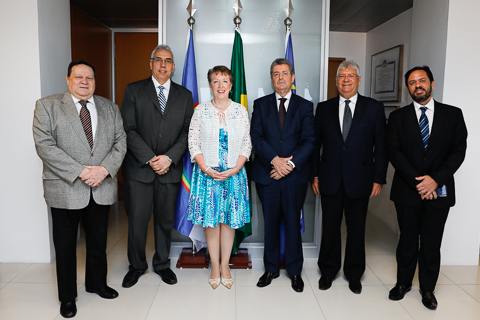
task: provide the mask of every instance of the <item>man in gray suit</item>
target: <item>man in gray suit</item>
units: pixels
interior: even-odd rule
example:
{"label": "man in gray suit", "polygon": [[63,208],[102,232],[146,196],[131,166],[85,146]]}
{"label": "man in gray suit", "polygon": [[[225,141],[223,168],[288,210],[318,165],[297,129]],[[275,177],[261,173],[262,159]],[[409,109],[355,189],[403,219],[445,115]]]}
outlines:
{"label": "man in gray suit", "polygon": [[68,318],[74,317],[76,313],[75,299],[77,295],[76,278],[76,246],[78,226],[81,219],[85,232],[87,253],[86,257],[85,288],[87,292],[95,293],[103,298],[110,299],[116,298],[118,294],[115,290],[107,286],[107,262],[106,253],[108,218],[110,206],[117,200],[117,172],[126,153],[126,135],[123,128],[121,116],[117,105],[102,97],[93,95],[95,88],[95,69],[85,61],[70,62],[66,79],[69,91],[44,98],[37,101],[33,121],[33,134],[38,155],[43,162],[43,177],[44,195],[47,205],[51,207],[53,236],[56,255],[56,261],[58,292],[61,303],[60,312],[63,317]]}
{"label": "man in gray suit", "polygon": [[167,45],[159,45],[153,50],[150,61],[152,77],[127,85],[121,110],[127,137],[128,148],[122,171],[124,179],[124,203],[128,218],[129,227],[128,234],[128,248],[129,270],[123,279],[122,286],[128,288],[136,284],[139,278],[148,268],[145,252],[148,224],[153,212],[154,223],[155,253],[153,257],[153,269],[166,284],[175,284],[177,280],[175,273],[171,270],[169,256],[172,230],[174,225],[175,203],[181,180],[183,168],[182,158],[187,149],[188,130],[193,112],[193,99],[190,91],[170,80],[171,75],[175,67],[172,50]]}

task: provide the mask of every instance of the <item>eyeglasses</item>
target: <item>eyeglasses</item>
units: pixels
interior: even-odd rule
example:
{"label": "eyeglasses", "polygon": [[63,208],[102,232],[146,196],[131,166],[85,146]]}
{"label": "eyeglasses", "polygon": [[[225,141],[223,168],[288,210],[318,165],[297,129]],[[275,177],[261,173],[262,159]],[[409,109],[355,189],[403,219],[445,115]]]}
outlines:
{"label": "eyeglasses", "polygon": [[422,84],[425,84],[429,81],[426,78],[422,78],[417,80],[412,80],[408,82],[408,86],[409,85],[413,86],[414,85],[418,82]]}
{"label": "eyeglasses", "polygon": [[344,75],[346,74],[342,74],[337,76],[337,79],[343,80],[343,79],[347,78],[351,80],[355,79],[356,78],[360,76],[354,74],[350,74]]}
{"label": "eyeglasses", "polygon": [[285,77],[289,75],[290,74],[292,73],[285,71],[281,72],[275,72],[271,75],[275,78],[277,78],[281,75]]}
{"label": "eyeglasses", "polygon": [[151,59],[154,63],[161,64],[165,63],[166,64],[172,64],[173,62],[174,61],[170,58],[165,59],[158,57],[154,58],[151,58]]}

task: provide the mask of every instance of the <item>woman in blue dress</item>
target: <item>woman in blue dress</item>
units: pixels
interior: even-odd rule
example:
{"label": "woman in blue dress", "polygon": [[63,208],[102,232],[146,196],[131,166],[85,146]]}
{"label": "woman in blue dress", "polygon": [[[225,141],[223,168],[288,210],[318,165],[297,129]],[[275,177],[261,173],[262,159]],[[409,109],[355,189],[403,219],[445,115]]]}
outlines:
{"label": "woman in blue dress", "polygon": [[229,262],[235,235],[235,229],[239,228],[250,222],[250,213],[248,183],[244,165],[251,153],[250,124],[247,110],[240,104],[230,101],[229,95],[233,82],[233,76],[230,70],[224,66],[216,66],[208,71],[208,80],[214,99],[196,107],[190,126],[188,139],[189,149],[192,160],[195,164],[192,175],[187,219],[204,227],[212,266],[209,282],[213,289],[217,288],[221,282],[224,286],[231,289],[233,282],[229,266]]}

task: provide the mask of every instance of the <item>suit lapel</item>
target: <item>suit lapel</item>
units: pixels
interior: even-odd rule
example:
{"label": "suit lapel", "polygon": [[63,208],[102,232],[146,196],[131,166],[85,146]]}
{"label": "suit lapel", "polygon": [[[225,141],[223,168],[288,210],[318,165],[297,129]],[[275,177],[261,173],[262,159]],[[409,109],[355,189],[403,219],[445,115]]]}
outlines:
{"label": "suit lapel", "polygon": [[408,108],[405,121],[407,125],[412,133],[414,139],[421,149],[424,150],[424,147],[419,125],[418,120],[416,115],[416,111],[414,106],[412,102],[411,104],[404,108]]}
{"label": "suit lapel", "polygon": [[179,96],[179,92],[177,88],[177,84],[173,83],[173,81],[171,81],[170,87],[169,94],[167,98],[167,102],[164,114],[163,113],[164,117],[173,107],[175,103],[175,101],[178,97]]}
{"label": "suit lapel", "polygon": [[100,139],[103,139],[105,133],[106,123],[107,114],[106,112],[104,103],[102,102],[94,96],[94,98],[97,114],[97,126],[92,151],[96,149],[96,147],[99,143]]}
{"label": "suit lapel", "polygon": [[347,143],[355,133],[355,131],[362,119],[366,111],[367,107],[367,106],[363,97],[359,94],[358,93],[357,101],[355,107],[355,109],[350,128],[347,138],[345,142]]}
{"label": "suit lapel", "polygon": [[433,123],[436,126],[432,126],[431,131],[430,137],[427,149],[427,151],[431,149],[436,141],[438,140],[441,132],[441,128],[444,127],[445,118],[444,110],[443,106],[438,103],[434,100],[434,118]]}
{"label": "suit lapel", "polygon": [[331,104],[327,107],[329,112],[328,116],[330,119],[329,123],[330,122],[333,126],[338,138],[343,142],[343,138],[339,120],[339,103],[340,99],[338,95],[337,98],[331,100]]}
{"label": "suit lapel", "polygon": [[76,108],[72,98],[70,92],[66,92],[62,100],[62,108],[66,115],[70,123],[80,140],[90,149],[90,147],[84,131],[83,126],[81,122],[79,114]]}
{"label": "suit lapel", "polygon": [[[279,115],[276,98],[275,92],[268,96],[268,105],[269,111],[273,117],[273,121],[277,127],[280,132],[282,132],[282,130],[280,124]],[[284,125],[285,127],[285,122]]]}
{"label": "suit lapel", "polygon": [[[294,94],[292,93],[288,107],[288,108],[285,119],[283,128],[282,133],[285,132],[286,129],[293,119],[294,117],[298,102],[298,97]],[[278,116],[278,111],[277,114]],[[278,122],[279,124],[279,119]]]}
{"label": "suit lapel", "polygon": [[145,80],[144,88],[147,93],[147,94],[154,104],[160,113],[161,114],[162,114],[160,104],[158,99],[157,92],[152,79],[150,78],[149,78]]}

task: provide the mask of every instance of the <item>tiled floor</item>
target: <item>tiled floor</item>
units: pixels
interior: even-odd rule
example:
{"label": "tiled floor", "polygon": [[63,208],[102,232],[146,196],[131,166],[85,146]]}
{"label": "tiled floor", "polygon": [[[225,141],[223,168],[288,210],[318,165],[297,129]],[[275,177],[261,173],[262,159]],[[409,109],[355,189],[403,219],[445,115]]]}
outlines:
{"label": "tiled floor", "polygon": [[[395,258],[396,236],[372,217],[367,220],[367,268],[362,281],[364,287],[361,295],[351,293],[341,273],[334,282],[332,288],[326,291],[318,290],[319,273],[315,259],[306,259],[303,272],[305,291],[300,294],[293,291],[285,271],[268,287],[260,289],[255,286],[259,276],[263,273],[262,259],[253,259],[253,270],[232,270],[235,283],[231,290],[221,287],[212,291],[207,282],[209,270],[175,269],[179,284],[172,286],[164,284],[152,270],[140,278],[138,284],[128,289],[122,288],[121,283],[128,266],[126,254],[127,234],[126,217],[124,213],[113,210],[110,223],[108,249],[109,276],[108,283],[120,293],[119,299],[105,300],[93,294],[86,293],[84,286],[85,245],[82,238],[78,244],[78,312],[75,319],[104,320],[201,319],[210,320],[301,319],[330,320],[361,319],[370,320],[415,319],[480,320],[480,268],[476,266],[443,266],[436,290],[439,306],[435,312],[423,308],[418,290],[418,279],[414,278],[414,287],[401,302],[388,301],[388,292],[395,283]],[[47,320],[60,319],[56,287],[55,264],[36,264],[0,263],[0,320]],[[147,246],[147,255],[150,262],[154,252],[151,233]],[[176,259],[172,258],[172,266],[176,265]]]}

